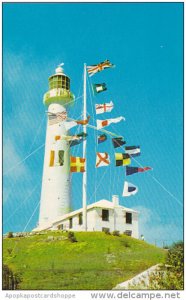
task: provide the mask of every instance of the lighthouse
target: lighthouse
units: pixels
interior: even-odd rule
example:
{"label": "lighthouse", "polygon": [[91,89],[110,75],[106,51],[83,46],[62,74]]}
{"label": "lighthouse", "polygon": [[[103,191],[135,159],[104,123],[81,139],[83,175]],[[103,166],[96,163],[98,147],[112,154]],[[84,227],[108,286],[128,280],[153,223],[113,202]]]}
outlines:
{"label": "lighthouse", "polygon": [[48,117],[47,123],[45,149],[43,173],[40,204],[39,223],[38,228],[45,227],[58,217],[63,215],[69,212],[71,207],[70,176],[70,155],[69,144],[65,137],[68,136],[68,130],[70,129],[69,122],[66,122],[68,109],[71,104],[73,104],[74,97],[70,90],[70,78],[64,74],[64,71],[61,65],[55,69],[55,74],[49,77],[49,90],[44,95],[43,101],[45,106]]}

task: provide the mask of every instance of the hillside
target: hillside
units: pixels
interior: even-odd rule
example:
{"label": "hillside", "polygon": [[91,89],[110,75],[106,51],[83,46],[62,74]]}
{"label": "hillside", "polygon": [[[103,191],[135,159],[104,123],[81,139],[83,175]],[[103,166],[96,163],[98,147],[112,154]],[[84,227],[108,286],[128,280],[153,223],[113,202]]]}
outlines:
{"label": "hillside", "polygon": [[119,237],[99,232],[78,232],[74,234],[78,242],[73,243],[67,239],[67,233],[58,231],[56,232],[48,232],[43,234],[17,238],[7,238],[3,239],[3,263],[7,265],[14,273],[18,273],[22,280],[18,289],[41,290],[88,290],[111,289],[119,283],[129,279],[151,266],[164,261],[165,257],[165,251],[161,249],[142,241],[123,235]]}

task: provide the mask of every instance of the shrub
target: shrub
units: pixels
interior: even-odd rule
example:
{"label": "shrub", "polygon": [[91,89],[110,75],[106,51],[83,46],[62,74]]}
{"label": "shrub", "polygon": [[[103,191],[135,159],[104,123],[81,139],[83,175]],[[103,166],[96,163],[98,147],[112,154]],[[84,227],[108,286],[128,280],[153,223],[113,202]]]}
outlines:
{"label": "shrub", "polygon": [[169,246],[168,245],[164,245],[163,248],[164,249],[168,250],[169,248]]}
{"label": "shrub", "polygon": [[13,232],[8,232],[7,238],[13,238],[14,237]]}
{"label": "shrub", "polygon": [[109,228],[106,228],[103,230],[105,234],[110,235],[110,231]]}
{"label": "shrub", "polygon": [[113,231],[112,235],[115,236],[120,236],[120,235],[119,231],[115,231],[117,230]]}
{"label": "shrub", "polygon": [[73,242],[71,243],[77,242],[77,240],[74,234],[74,232],[70,232],[72,231],[68,232],[68,237],[69,241]]}
{"label": "shrub", "polygon": [[24,237],[24,235],[21,231],[20,233],[17,233],[16,237]]}
{"label": "shrub", "polygon": [[158,276],[154,275],[150,276],[150,289],[171,290],[181,290],[183,289],[184,277],[183,270],[184,272],[184,247],[183,242],[177,242],[179,243],[174,243],[172,246],[168,251],[165,268],[163,272],[159,273]]}

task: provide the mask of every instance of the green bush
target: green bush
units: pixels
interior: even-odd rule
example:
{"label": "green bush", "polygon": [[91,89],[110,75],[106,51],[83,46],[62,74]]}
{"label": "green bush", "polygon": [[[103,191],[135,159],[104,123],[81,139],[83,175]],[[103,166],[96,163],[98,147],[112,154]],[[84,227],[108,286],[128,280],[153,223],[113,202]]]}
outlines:
{"label": "green bush", "polygon": [[14,237],[13,232],[8,232],[7,238],[13,238]]}
{"label": "green bush", "polygon": [[117,230],[113,231],[112,235],[115,236],[120,236],[120,235],[119,231],[115,231]]}
{"label": "green bush", "polygon": [[177,242],[172,245],[168,251],[165,267],[163,271],[157,274],[150,276],[150,289],[171,290],[181,290],[183,289],[184,279],[184,273],[183,275],[184,267],[184,246],[183,242]]}
{"label": "green bush", "polygon": [[68,237],[69,241],[73,242],[71,243],[77,242],[77,240],[74,234],[74,232],[70,232],[72,231],[68,232]]}
{"label": "green bush", "polygon": [[110,235],[110,231],[109,228],[106,228],[103,230],[105,234]]}

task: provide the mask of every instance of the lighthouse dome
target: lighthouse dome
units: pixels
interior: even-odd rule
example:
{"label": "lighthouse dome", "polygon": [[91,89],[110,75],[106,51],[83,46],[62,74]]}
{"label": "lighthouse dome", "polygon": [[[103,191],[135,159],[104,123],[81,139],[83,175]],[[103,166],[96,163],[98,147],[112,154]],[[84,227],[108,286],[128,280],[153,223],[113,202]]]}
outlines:
{"label": "lighthouse dome", "polygon": [[55,70],[56,74],[64,74],[64,69],[60,66],[58,66]]}

